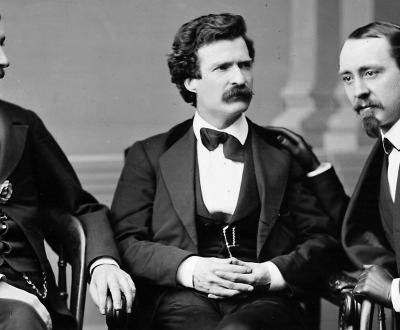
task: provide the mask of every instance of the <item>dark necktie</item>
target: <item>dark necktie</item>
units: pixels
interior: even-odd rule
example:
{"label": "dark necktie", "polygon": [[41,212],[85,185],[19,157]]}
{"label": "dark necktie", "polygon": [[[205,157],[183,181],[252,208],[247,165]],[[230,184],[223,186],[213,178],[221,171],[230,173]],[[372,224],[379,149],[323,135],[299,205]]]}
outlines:
{"label": "dark necktie", "polygon": [[383,146],[384,150],[387,155],[391,155],[390,154],[394,147],[392,143],[386,138],[384,138],[383,142]]}
{"label": "dark necktie", "polygon": [[244,147],[237,138],[227,133],[211,129],[205,128],[200,129],[201,140],[203,144],[209,151],[213,151],[217,148],[219,144],[223,144],[223,150],[225,158],[236,161],[244,162]]}

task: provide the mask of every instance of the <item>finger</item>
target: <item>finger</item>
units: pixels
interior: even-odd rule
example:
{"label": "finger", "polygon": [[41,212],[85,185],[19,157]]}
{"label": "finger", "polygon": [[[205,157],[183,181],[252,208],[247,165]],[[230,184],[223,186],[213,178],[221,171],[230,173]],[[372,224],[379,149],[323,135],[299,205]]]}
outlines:
{"label": "finger", "polygon": [[[113,305],[115,310],[120,310],[122,307],[121,291],[119,283],[115,277],[112,277],[112,278],[108,280],[108,288],[111,293],[111,294],[113,301]],[[104,298],[104,302],[105,304],[105,300]]]}
{"label": "finger", "polygon": [[98,301],[98,306],[100,313],[104,315],[105,313],[105,309],[107,293],[108,285],[106,276],[108,276],[104,273],[101,273],[101,277],[97,276],[95,280],[92,277],[92,281],[95,281],[95,289]]}
{"label": "finger", "polygon": [[367,265],[363,265],[362,267],[365,271],[366,270],[372,267],[373,266],[375,265],[369,264],[365,264]]}
{"label": "finger", "polygon": [[224,278],[217,277],[212,288],[216,285],[219,287],[235,291],[244,292],[250,292],[254,290],[253,286],[243,282],[236,282],[228,280],[222,279]]}
{"label": "finger", "polygon": [[244,275],[236,273],[230,273],[222,271],[216,271],[215,274],[220,278],[231,282],[248,284],[250,285],[254,283],[254,276],[249,275],[247,274]]}
{"label": "finger", "polygon": [[249,293],[249,291],[245,291],[232,289],[224,287],[220,287],[214,286],[208,290],[208,294],[212,296],[215,300],[214,296],[221,298],[242,297],[247,297]]}
{"label": "finger", "polygon": [[134,283],[130,275],[126,273],[125,272],[127,279],[127,280],[131,289],[132,292],[136,292],[136,288]]}
{"label": "finger", "polygon": [[292,131],[286,128],[282,127],[277,127],[267,126],[268,129],[277,133],[279,133],[290,138],[291,139],[296,140],[298,137],[298,135]]}
{"label": "finger", "polygon": [[206,296],[210,299],[214,299],[217,300],[224,299],[224,297],[219,296],[212,294],[208,294],[208,296]]}
{"label": "finger", "polygon": [[[132,305],[135,297],[136,290],[132,281],[129,275],[125,274],[121,274],[120,285],[120,290],[124,293],[126,300],[126,309],[127,313],[131,313],[132,309]],[[132,287],[133,284],[133,289]]]}
{"label": "finger", "polygon": [[223,298],[231,298],[236,296],[240,294],[241,292],[236,290],[232,290],[221,287],[217,288],[215,288],[209,289],[208,293],[211,295]]}
{"label": "finger", "polygon": [[92,299],[96,306],[99,306],[99,303],[97,293],[96,286],[94,282],[95,281],[91,281],[89,289],[90,294],[92,298]]}
{"label": "finger", "polygon": [[208,258],[212,261],[219,264],[232,264],[232,261],[236,258],[220,258],[210,257],[212,258]]}
{"label": "finger", "polygon": [[303,142],[303,139],[297,134],[289,130],[284,128],[280,128],[280,136],[282,136],[289,140],[289,142],[293,143],[298,145],[299,144]]}
{"label": "finger", "polygon": [[281,145],[293,153],[294,152],[296,151],[297,144],[296,146],[295,143],[282,135],[279,135],[277,138]]}
{"label": "finger", "polygon": [[242,265],[232,264],[227,265],[223,264],[221,264],[215,267],[215,271],[221,271],[233,273],[248,274],[252,273],[252,269],[247,265],[241,264]]}
{"label": "finger", "polygon": [[353,291],[353,294],[359,294],[359,295],[363,293],[364,291],[364,287],[363,285],[359,285],[358,284],[354,287]]}

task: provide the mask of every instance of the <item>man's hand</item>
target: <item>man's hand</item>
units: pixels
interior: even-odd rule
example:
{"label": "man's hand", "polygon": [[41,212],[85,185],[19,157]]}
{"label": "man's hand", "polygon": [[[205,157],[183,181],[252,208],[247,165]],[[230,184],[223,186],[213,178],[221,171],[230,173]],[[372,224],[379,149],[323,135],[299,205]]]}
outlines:
{"label": "man's hand", "polygon": [[114,309],[121,309],[122,307],[121,291],[123,292],[126,298],[127,308],[127,313],[131,313],[132,304],[135,297],[136,289],[131,277],[125,272],[115,265],[103,264],[94,268],[92,275],[90,286],[90,293],[94,302],[98,307],[103,316],[105,313],[105,307],[108,288],[112,296]]}
{"label": "man's hand", "polygon": [[253,290],[253,286],[243,283],[237,282],[227,279],[225,279],[217,275],[217,273],[229,274],[233,277],[240,274],[242,275],[250,273],[251,271],[250,267],[241,265],[233,265],[233,258],[226,259],[212,258],[201,258],[195,265],[193,277],[193,284],[195,289],[202,292],[207,293],[209,298],[219,299],[224,298],[237,296],[237,295],[250,292]]}
{"label": "man's hand", "polygon": [[393,278],[387,270],[382,267],[375,265],[370,266],[364,266],[364,270],[359,277],[358,283],[355,287],[353,292],[356,297],[358,296],[365,297],[373,302],[389,308],[393,308],[391,297],[391,287]]}
{"label": "man's hand", "polygon": [[52,321],[49,313],[43,304],[42,304],[37,296],[15,287],[3,281],[0,281],[0,298],[8,299],[19,300],[26,303],[35,309],[35,310],[39,315],[45,323],[47,327],[47,329],[52,330]]}
{"label": "man's hand", "polygon": [[261,263],[245,262],[239,260],[235,258],[232,258],[232,264],[250,268],[252,272],[244,273],[229,273],[221,270],[216,271],[216,275],[221,278],[232,282],[246,284],[250,285],[256,289],[264,289],[268,290],[270,286],[271,282],[271,276],[269,270],[267,266]]}
{"label": "man's hand", "polygon": [[279,127],[272,127],[268,126],[267,128],[272,131],[278,133],[277,138],[284,148],[285,147],[300,164],[306,172],[310,172],[318,168],[320,164],[319,160],[313,152],[311,146],[307,144],[303,138],[299,135],[285,128]]}

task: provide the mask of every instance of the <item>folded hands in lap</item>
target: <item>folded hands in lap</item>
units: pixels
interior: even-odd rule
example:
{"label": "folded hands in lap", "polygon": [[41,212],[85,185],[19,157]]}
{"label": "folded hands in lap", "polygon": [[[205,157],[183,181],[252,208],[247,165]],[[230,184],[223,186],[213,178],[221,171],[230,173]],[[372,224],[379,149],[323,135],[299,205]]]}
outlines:
{"label": "folded hands in lap", "polygon": [[220,299],[232,297],[236,297],[246,295],[253,291],[256,286],[263,286],[268,287],[271,281],[268,269],[265,265],[258,263],[243,262],[235,258],[222,259],[216,258],[201,258],[196,264],[194,269],[193,280],[194,289],[208,294],[208,297],[214,299]]}

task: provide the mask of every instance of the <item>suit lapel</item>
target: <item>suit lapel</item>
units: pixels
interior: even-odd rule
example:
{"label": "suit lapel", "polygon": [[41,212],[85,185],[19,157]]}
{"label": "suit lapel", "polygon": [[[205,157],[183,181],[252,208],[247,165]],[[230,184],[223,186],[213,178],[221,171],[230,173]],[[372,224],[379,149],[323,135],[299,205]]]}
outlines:
{"label": "suit lapel", "polygon": [[252,152],[252,146],[251,135],[250,133],[245,145],[245,159],[242,180],[239,193],[237,205],[230,221],[231,224],[243,219],[249,216],[260,204],[260,200],[257,188],[257,184],[254,173],[254,162]]}
{"label": "suit lapel", "polygon": [[252,143],[254,162],[254,167],[257,183],[258,190],[260,195],[261,205],[260,219],[259,224],[257,240],[257,257],[258,257],[265,242],[273,227],[275,222],[279,215],[280,207],[283,197],[289,173],[287,164],[282,156],[282,152],[265,141],[259,134],[259,130],[249,121],[252,137]]}
{"label": "suit lapel", "polygon": [[14,125],[10,120],[5,114],[0,107],[0,184],[7,180],[12,172],[15,168],[18,163],[25,148],[24,148],[27,132],[28,126],[24,125]]}
{"label": "suit lapel", "polygon": [[174,207],[178,215],[194,243],[197,245],[197,238],[195,222],[195,199],[194,178],[196,143],[192,126],[187,132],[168,149],[160,159],[160,170]]}

